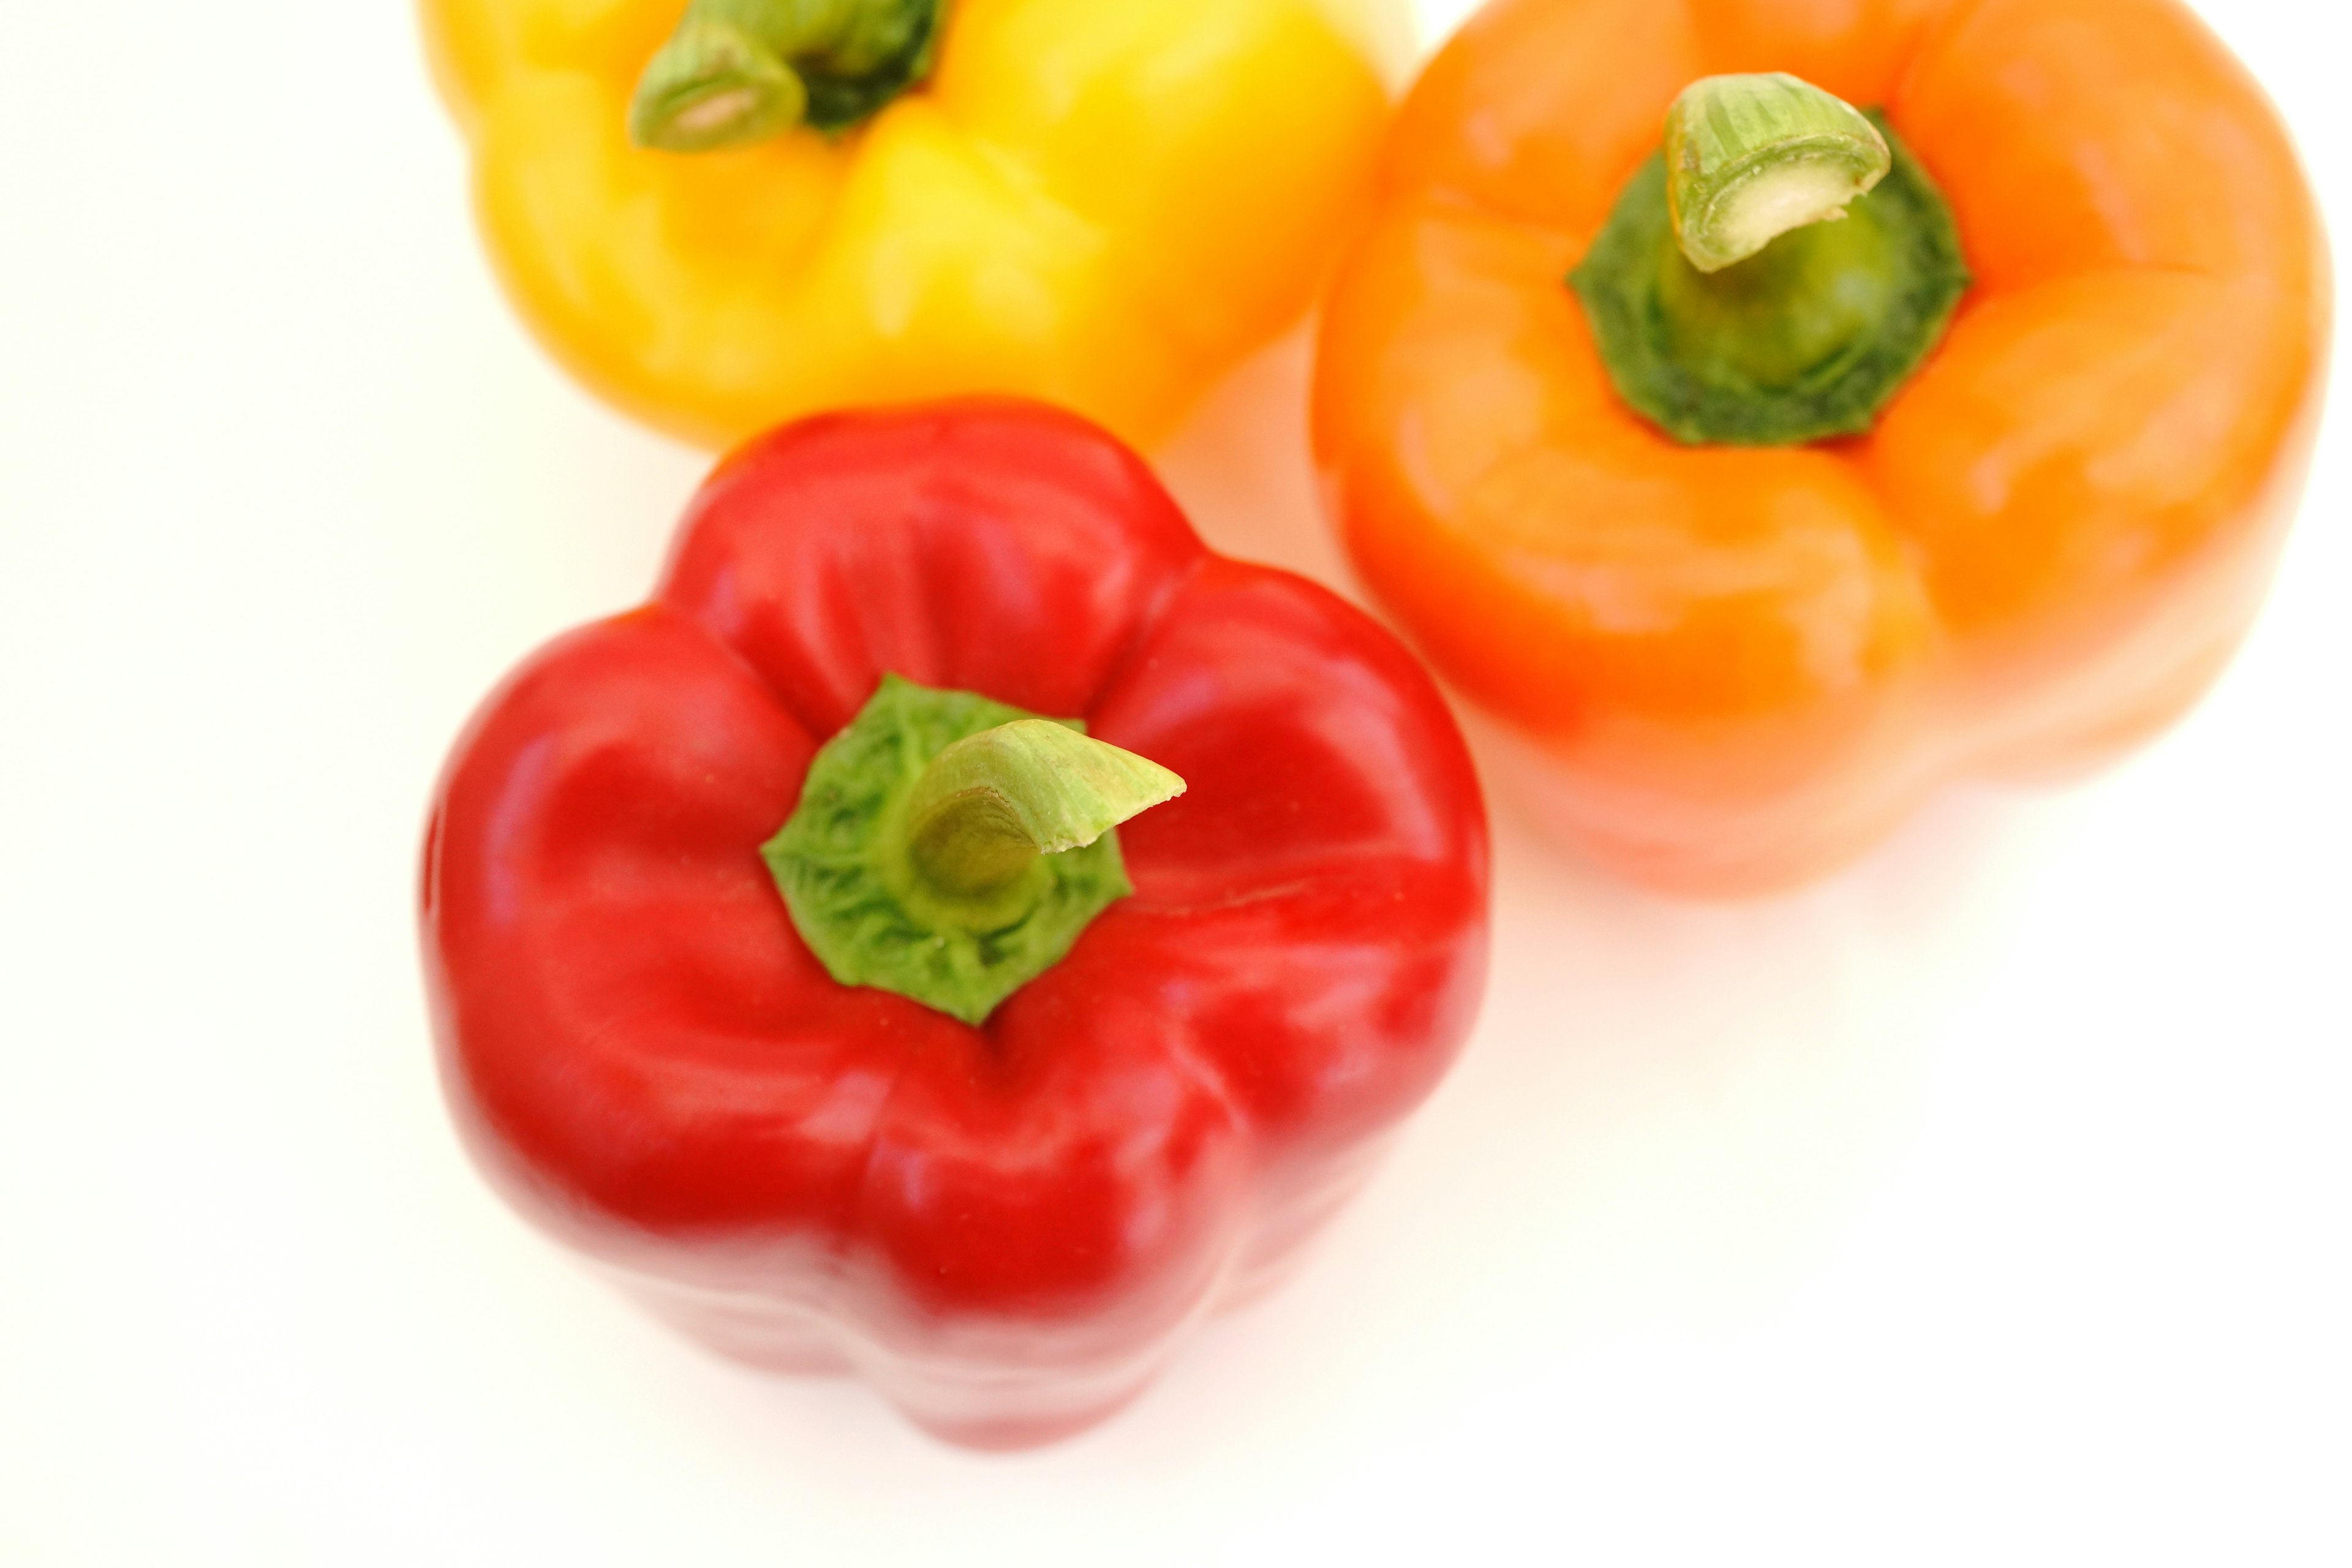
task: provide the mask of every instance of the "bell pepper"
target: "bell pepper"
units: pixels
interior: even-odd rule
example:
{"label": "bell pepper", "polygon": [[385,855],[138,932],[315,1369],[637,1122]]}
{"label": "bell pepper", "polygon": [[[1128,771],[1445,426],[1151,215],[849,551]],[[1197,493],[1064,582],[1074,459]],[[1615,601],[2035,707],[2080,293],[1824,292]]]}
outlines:
{"label": "bell pepper", "polygon": [[470,721],[439,784],[424,856],[422,945],[447,1098],[477,1161],[526,1215],[579,1249],[656,1313],[721,1352],[772,1369],[855,1369],[928,1428],[966,1444],[1038,1442],[1098,1418],[1141,1388],[1203,1311],[1262,1289],[1367,1172],[1385,1136],[1438,1080],[1470,1026],[1484,982],[1487,880],[1486,820],[1466,750],[1435,686],[1401,644],[1356,609],[1299,577],[1211,555],[1141,462],[1101,431],[1046,407],[989,402],[825,416],[763,437],[722,463],[695,500],[652,603],[560,638],[524,663]]}
{"label": "bell pepper", "polygon": [[436,78],[474,154],[478,221],[509,297],[551,353],[593,391],[642,421],[714,449],[819,409],[982,393],[1041,396],[1084,413],[1136,443],[1158,438],[1214,375],[1301,314],[1360,211],[1409,21],[1400,0],[419,0]]}
{"label": "bell pepper", "polygon": [[1318,343],[1316,448],[1348,552],[1373,593],[1494,729],[1498,783],[1590,857],[1652,884],[1708,894],[1783,886],[1853,856],[1945,780],[2058,776],[2112,757],[2179,715],[2221,668],[2256,609],[2298,491],[2320,405],[2330,312],[2323,232],[2288,136],[2254,83],[2189,13],[2163,0],[1496,0],[1436,58],[1407,97],[1384,153],[1375,220],[1340,270]]}

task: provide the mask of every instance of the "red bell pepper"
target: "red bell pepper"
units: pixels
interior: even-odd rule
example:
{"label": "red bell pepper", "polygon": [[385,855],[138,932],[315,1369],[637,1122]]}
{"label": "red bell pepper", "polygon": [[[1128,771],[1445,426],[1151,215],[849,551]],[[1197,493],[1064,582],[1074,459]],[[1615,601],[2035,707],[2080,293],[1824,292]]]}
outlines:
{"label": "red bell pepper", "polygon": [[[492,695],[456,747],[431,814],[422,902],[425,960],[446,1090],[469,1148],[510,1200],[667,1319],[724,1353],[781,1370],[855,1369],[927,1428],[974,1445],[1037,1442],[1094,1421],[1137,1393],[1204,1310],[1259,1288],[1364,1174],[1382,1136],[1433,1088],[1468,1031],[1484,980],[1486,910],[1486,820],[1465,749],[1430,680],[1397,642],[1356,610],[1296,576],[1211,555],[1139,460],[1075,417],[1026,405],[970,404],[824,417],[772,433],[722,463],[693,504],[654,603],[555,640]],[[835,979],[804,940],[760,853],[794,808],[819,746],[842,734],[888,675],[1062,719],[1181,774],[1186,792],[1118,829],[1104,910],[1034,979],[966,1010]]]}

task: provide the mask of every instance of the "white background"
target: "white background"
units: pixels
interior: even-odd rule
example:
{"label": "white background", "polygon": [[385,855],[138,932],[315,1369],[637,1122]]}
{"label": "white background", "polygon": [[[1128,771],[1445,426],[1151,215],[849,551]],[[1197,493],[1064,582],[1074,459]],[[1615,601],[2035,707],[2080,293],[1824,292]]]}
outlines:
{"label": "white background", "polygon": [[[478,694],[543,637],[639,598],[703,458],[629,428],[557,376],[497,298],[468,227],[460,149],[428,92],[406,10],[390,2],[8,3],[0,12],[0,1563],[42,1564],[1595,1562],[2340,1563],[2352,1554],[2352,1003],[2347,421],[2333,418],[2275,598],[2240,661],[2190,722],[2101,782],[2039,799],[1948,796],[1861,868],[1799,897],[1729,908],[1664,903],[1586,875],[1497,808],[1497,947],[1489,1011],[1461,1067],[1292,1289],[1208,1330],[1139,1406],[1083,1439],[1033,1456],[979,1458],[935,1446],[853,1384],[767,1381],[712,1362],[640,1319],[497,1205],[457,1150],[431,1073],[413,952],[411,888],[421,809],[444,748]],[[1297,347],[1249,366],[1169,458],[1170,475],[1225,547],[1308,565],[1325,559],[1297,447]],[[2208,14],[2278,97],[2339,220],[2352,142],[2339,58],[2296,0],[2211,0]]]}

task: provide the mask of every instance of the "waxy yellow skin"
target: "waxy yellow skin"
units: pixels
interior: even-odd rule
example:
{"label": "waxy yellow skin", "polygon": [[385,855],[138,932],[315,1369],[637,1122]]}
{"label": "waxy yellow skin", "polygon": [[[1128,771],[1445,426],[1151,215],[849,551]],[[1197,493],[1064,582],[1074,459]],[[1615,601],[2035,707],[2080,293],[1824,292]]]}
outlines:
{"label": "waxy yellow skin", "polygon": [[865,126],[834,140],[803,128],[757,146],[689,155],[636,149],[626,137],[627,106],[639,72],[680,18],[685,0],[421,0],[425,37],[444,94],[474,152],[479,222],[506,289],[540,338],[579,379],[636,418],[714,448],[815,409],[988,392],[1038,396],[1087,415],[1138,445],[1160,438],[1213,377],[1299,315],[1356,220],[1390,102],[1377,40],[1401,37],[1401,0],[953,0],[935,72]]}

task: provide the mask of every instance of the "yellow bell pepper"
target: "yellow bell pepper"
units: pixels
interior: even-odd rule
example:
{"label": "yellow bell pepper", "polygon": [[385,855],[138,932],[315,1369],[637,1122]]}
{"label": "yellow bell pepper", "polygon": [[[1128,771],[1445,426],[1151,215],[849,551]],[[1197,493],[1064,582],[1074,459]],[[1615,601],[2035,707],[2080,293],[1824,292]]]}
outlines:
{"label": "yellow bell pepper", "polygon": [[[691,153],[643,145],[647,100],[682,47],[732,48],[688,34],[707,12],[849,17],[905,0],[702,0],[680,26],[685,0],[421,0],[425,33],[443,92],[475,153],[478,214],[499,273],[521,313],[562,363],[602,396],[659,428],[714,447],[818,408],[980,393],[1026,395],[1063,404],[1146,446],[1163,435],[1212,378],[1301,313],[1360,209],[1409,28],[1402,0],[948,0],[911,70],[916,78],[867,118],[823,132],[797,122],[761,141]],[[740,92],[679,100],[669,145],[751,100]],[[817,120],[823,83],[805,69],[807,117]]]}

